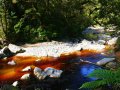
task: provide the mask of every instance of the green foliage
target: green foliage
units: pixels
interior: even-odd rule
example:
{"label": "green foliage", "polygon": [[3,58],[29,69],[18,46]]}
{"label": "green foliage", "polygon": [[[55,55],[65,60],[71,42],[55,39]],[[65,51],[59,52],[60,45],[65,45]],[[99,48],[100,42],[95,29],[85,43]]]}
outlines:
{"label": "green foliage", "polygon": [[110,85],[114,86],[114,84],[119,84],[120,82],[120,68],[115,71],[107,70],[103,70],[101,69],[93,71],[92,73],[87,76],[90,77],[94,77],[98,79],[95,81],[85,83],[79,88],[93,88],[94,89],[104,85]]}
{"label": "green foliage", "polygon": [[15,87],[11,85],[6,85],[8,84],[4,85],[1,87],[0,86],[0,90],[21,90],[17,87]]}
{"label": "green foliage", "polygon": [[92,34],[85,34],[84,37],[89,40],[97,40],[98,39],[98,35]]}
{"label": "green foliage", "polygon": [[[70,0],[0,0],[0,21],[1,25],[0,29],[4,32],[6,39],[10,41],[11,42],[31,42],[31,41],[35,42],[41,40],[47,40],[65,38],[72,38],[81,37],[81,32],[87,27],[94,24],[104,25],[111,24],[115,25],[119,27],[120,27],[120,10],[119,6],[120,2],[119,0],[110,0],[112,1],[104,0],[74,0],[76,1]],[[88,35],[91,37],[95,38],[97,38],[92,35]]]}
{"label": "green foliage", "polygon": [[97,88],[102,85],[105,85],[107,83],[105,81],[97,80],[96,81],[88,82],[84,83],[80,88],[88,88],[92,89]]}

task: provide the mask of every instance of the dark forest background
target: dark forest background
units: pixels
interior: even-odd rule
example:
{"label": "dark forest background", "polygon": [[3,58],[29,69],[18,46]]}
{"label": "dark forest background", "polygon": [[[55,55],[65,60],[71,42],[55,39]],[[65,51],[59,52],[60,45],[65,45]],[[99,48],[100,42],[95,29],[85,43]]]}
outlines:
{"label": "dark forest background", "polygon": [[87,27],[93,25],[98,25],[102,26],[107,27],[110,25],[117,26],[117,30],[119,30],[120,24],[120,9],[119,4],[120,6],[120,0],[0,0],[0,35],[10,42],[14,43],[17,42],[35,42],[42,41],[59,40],[63,38],[77,38],[82,37],[82,36],[81,32]]}

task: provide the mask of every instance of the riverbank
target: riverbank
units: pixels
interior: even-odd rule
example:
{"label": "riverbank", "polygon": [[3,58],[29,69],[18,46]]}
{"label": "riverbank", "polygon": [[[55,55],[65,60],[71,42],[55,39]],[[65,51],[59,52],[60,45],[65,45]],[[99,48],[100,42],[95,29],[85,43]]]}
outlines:
{"label": "riverbank", "polygon": [[22,45],[22,48],[26,51],[23,53],[18,53],[17,56],[38,56],[36,57],[44,56],[48,56],[59,57],[61,54],[68,53],[76,51],[87,50],[95,50],[97,52],[102,52],[106,47],[106,45],[100,44],[97,42],[96,42],[85,40],[81,41],[80,43],[64,42],[59,42],[55,41],[51,42],[48,42],[33,44],[34,45],[30,44]]}

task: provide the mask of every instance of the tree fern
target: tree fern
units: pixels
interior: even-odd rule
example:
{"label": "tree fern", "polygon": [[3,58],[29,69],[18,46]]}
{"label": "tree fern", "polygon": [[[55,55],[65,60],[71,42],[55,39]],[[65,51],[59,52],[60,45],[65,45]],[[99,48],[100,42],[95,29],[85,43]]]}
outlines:
{"label": "tree fern", "polygon": [[109,79],[114,77],[114,72],[113,72],[109,70],[97,69],[99,70],[96,70],[92,73],[87,76],[89,77],[93,77],[101,79]]}
{"label": "tree fern", "polygon": [[105,85],[107,83],[103,80],[95,80],[97,81],[88,82],[84,83],[80,88],[91,88],[89,89],[93,88],[96,88],[102,85]]}
{"label": "tree fern", "polygon": [[113,85],[119,83],[120,83],[120,68],[118,69],[116,70],[118,71],[105,70],[101,69],[93,71],[92,73],[87,76],[90,77],[94,77],[98,79],[96,81],[88,82],[84,83],[80,88],[95,88],[99,87],[103,85]]}

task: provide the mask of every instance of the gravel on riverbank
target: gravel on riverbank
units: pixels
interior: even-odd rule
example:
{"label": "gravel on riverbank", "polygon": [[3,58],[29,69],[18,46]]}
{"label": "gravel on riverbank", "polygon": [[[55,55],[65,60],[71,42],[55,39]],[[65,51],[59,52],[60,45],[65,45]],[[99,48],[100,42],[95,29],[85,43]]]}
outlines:
{"label": "gravel on riverbank", "polygon": [[58,57],[63,53],[67,53],[76,51],[86,49],[100,51],[104,50],[105,46],[106,45],[101,45],[96,42],[86,41],[88,40],[84,40],[79,43],[65,42],[52,41],[54,42],[46,42],[35,44],[30,44],[24,45],[22,46],[25,51],[24,53],[18,53],[17,56],[39,56],[37,57],[44,56],[49,56]]}

